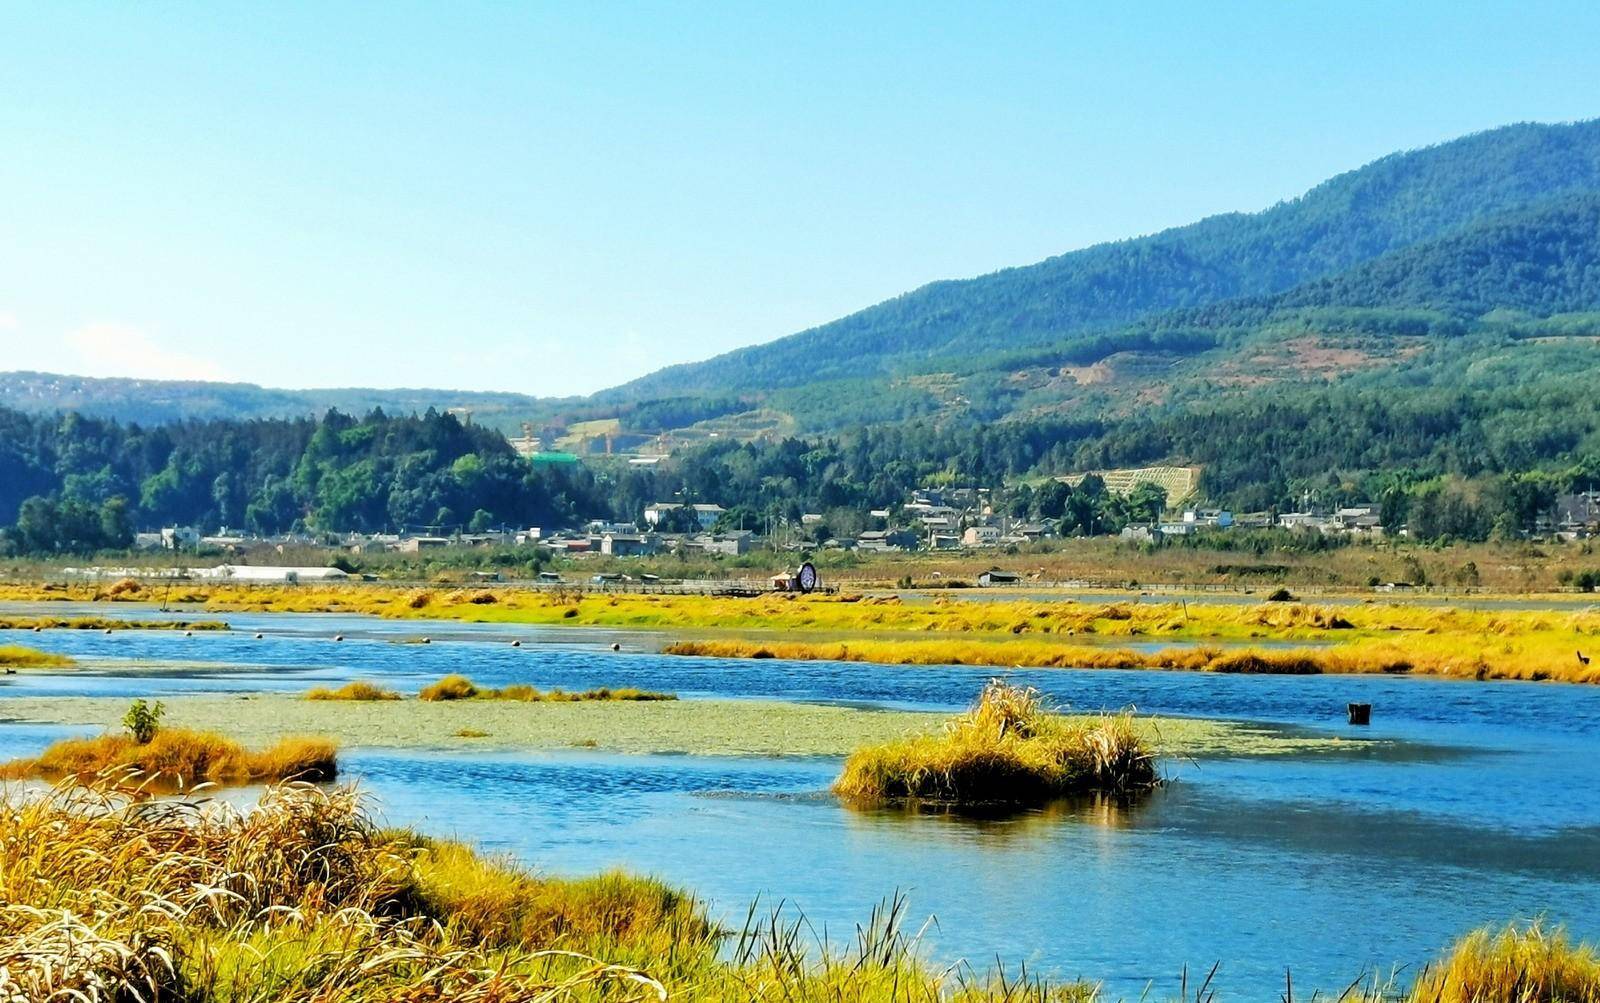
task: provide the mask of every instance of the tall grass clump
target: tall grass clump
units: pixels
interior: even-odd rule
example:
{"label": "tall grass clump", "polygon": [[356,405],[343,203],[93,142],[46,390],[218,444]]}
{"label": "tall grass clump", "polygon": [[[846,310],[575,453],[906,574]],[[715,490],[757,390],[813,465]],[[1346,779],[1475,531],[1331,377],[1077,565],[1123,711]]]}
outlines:
{"label": "tall grass clump", "polygon": [[576,692],[557,689],[542,691],[527,684],[514,684],[498,689],[479,686],[466,676],[456,674],[447,676],[423,688],[419,693],[419,699],[426,701],[483,700],[500,700],[521,702],[652,701],[672,701],[677,699],[675,694],[650,691],[633,688],[598,688]]}
{"label": "tall grass clump", "polygon": [[401,700],[401,695],[394,691],[383,688],[371,682],[360,680],[356,680],[336,689],[322,687],[314,688],[306,692],[304,699],[310,701],[355,701],[360,702]]}
{"label": "tall grass clump", "polygon": [[1440,963],[1425,970],[1414,986],[1409,1000],[1419,1003],[1600,1003],[1600,958],[1588,944],[1572,945],[1561,928],[1548,932],[1537,922],[1521,927],[1509,926],[1497,933],[1480,929],[1463,938]]}
{"label": "tall grass clump", "polygon": [[448,675],[425,687],[419,693],[419,699],[426,701],[446,701],[470,699],[480,694],[479,688],[466,676],[458,674]]}
{"label": "tall grass clump", "polygon": [[948,723],[941,734],[914,737],[859,750],[848,758],[833,790],[849,802],[871,804],[904,798],[958,804],[1028,804],[1081,793],[1132,793],[1148,789],[1158,782],[1153,755],[1134,730],[1130,713],[1072,720],[1050,711],[1034,690],[1012,686],[997,680],[989,683],[972,710]]}
{"label": "tall grass clump", "polygon": [[144,742],[132,735],[114,734],[55,742],[37,757],[16,759],[0,766],[0,779],[86,779],[109,774],[137,775],[142,780],[161,786],[191,787],[203,783],[238,784],[297,779],[311,781],[331,780],[337,775],[337,751],[333,742],[316,738],[286,738],[261,751],[248,750],[230,739],[214,733],[177,729],[160,729]]}
{"label": "tall grass clump", "polygon": [[[658,984],[643,974],[570,951],[578,939],[553,933],[543,943],[523,944],[517,931],[489,929],[484,918],[459,912],[474,902],[450,900],[429,887],[417,862],[419,846],[409,834],[384,832],[368,819],[355,792],[294,785],[273,788],[251,809],[239,810],[217,802],[149,799],[66,783],[11,806],[0,844],[0,999],[120,1003],[135,1000],[181,1000],[187,1003],[285,1003],[307,1000],[491,1003],[579,999],[584,988],[613,981],[615,1000],[662,999]],[[559,883],[540,885],[523,875],[505,872],[510,888],[501,900],[533,930],[548,930],[532,890],[560,900]],[[628,895],[637,894],[650,906],[660,900],[655,888],[616,889],[612,913],[625,910]]]}
{"label": "tall grass clump", "polygon": [[1092,1003],[1095,986],[976,975],[964,966],[936,969],[921,959],[916,940],[902,934],[903,898],[875,912],[851,944],[827,944],[812,938],[803,915],[751,916],[732,938],[710,924],[698,902],[653,880],[617,874],[577,880],[544,878],[461,846],[375,826],[354,789],[291,784],[273,787],[251,808],[184,799],[151,799],[102,786],[65,785],[11,802],[0,838],[0,1000],[105,1003],[170,1000],[186,1003],[626,1003],[694,1000],[698,1003],[1002,1003]]}
{"label": "tall grass clump", "polygon": [[38,668],[67,667],[76,664],[70,656],[47,652],[19,645],[0,645],[0,666],[15,668]]}

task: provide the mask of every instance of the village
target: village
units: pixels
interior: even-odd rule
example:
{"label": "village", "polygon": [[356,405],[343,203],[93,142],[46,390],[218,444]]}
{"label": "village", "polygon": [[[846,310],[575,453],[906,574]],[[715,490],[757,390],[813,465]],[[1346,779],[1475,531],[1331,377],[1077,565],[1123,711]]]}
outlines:
{"label": "village", "polygon": [[[813,554],[852,553],[858,555],[993,554],[997,565],[975,576],[973,585],[988,587],[1023,584],[1025,575],[999,567],[1008,555],[1043,552],[1069,536],[1056,520],[1007,515],[1009,498],[981,487],[916,490],[896,508],[871,510],[856,521],[868,526],[851,535],[832,534],[825,513],[802,513],[798,519],[771,522],[758,530],[730,524],[730,511],[715,503],[663,501],[646,505],[637,523],[595,519],[577,527],[506,527],[474,532],[328,534],[308,532],[256,537],[224,527],[209,533],[188,525],[135,534],[135,552],[171,557],[164,567],[90,567],[66,570],[95,577],[126,575],[228,580],[240,583],[295,583],[373,577],[358,570],[362,559],[382,554],[471,558],[470,552],[537,548],[552,564],[525,577],[540,585],[629,590],[686,586],[682,579],[666,582],[654,572],[620,570],[615,560],[664,558],[712,565],[761,553],[796,566]],[[1337,545],[1406,537],[1407,527],[1386,528],[1379,504],[1344,505],[1327,511],[1237,512],[1193,504],[1100,535],[1140,549],[1225,542],[1234,533],[1277,531]],[[1537,528],[1540,538],[1563,541],[1584,540],[1600,534],[1600,491],[1561,496]],[[785,571],[761,582],[709,578],[687,582],[695,590],[795,590],[794,575]],[[468,578],[500,581],[509,573],[496,570],[471,570]],[[1130,491],[1145,482],[1123,476],[1118,486]],[[597,561],[590,573],[582,566]]]}

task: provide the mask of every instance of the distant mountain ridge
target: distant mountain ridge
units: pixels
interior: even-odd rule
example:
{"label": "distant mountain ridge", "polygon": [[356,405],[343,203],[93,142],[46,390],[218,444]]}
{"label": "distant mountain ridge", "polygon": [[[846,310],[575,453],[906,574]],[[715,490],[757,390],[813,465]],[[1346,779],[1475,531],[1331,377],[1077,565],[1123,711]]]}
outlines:
{"label": "distant mountain ridge", "polygon": [[[619,433],[684,443],[695,426],[714,439],[741,428],[824,432],[910,419],[986,421],[1043,414],[1103,414],[1254,392],[1285,381],[1323,383],[1359,374],[1370,383],[1391,371],[1420,366],[1464,376],[1528,371],[1532,356],[1561,359],[1563,379],[1592,371],[1580,339],[1600,336],[1600,120],[1562,125],[1514,125],[1379,159],[1261,212],[1224,214],[1145,237],[1104,244],[973,279],[937,282],[817,328],[699,362],[671,367],[587,398],[541,399],[516,394],[431,390],[276,390],[241,384],[88,379],[33,373],[0,374],[0,406],[33,412],[68,410],[149,423],[189,418],[302,416],[335,408],[350,413],[469,409],[477,422],[508,431],[529,420],[559,434],[573,422],[621,419]],[[1564,347],[1531,345],[1550,336],[1570,339]],[[1494,357],[1494,365],[1473,367],[1471,352]]]}
{"label": "distant mountain ridge", "polygon": [[193,419],[230,418],[238,419],[319,416],[331,408],[359,415],[378,407],[396,415],[457,408],[468,409],[479,422],[507,428],[541,406],[538,398],[515,393],[417,389],[388,390],[355,388],[294,390],[266,388],[254,384],[87,377],[26,371],[0,372],[0,406],[26,412],[76,411],[91,416],[154,424]]}
{"label": "distant mountain ridge", "polygon": [[1600,191],[1600,120],[1567,125],[1518,124],[1426,148],[1388,156],[1325,182],[1299,197],[1254,214],[1230,213],[1145,237],[1092,247],[972,279],[936,282],[817,328],[699,362],[672,366],[596,396],[603,401],[714,391],[752,392],[839,378],[893,374],[944,356],[1009,351],[1099,334],[1162,311],[1277,293],[1477,222],[1568,194]]}

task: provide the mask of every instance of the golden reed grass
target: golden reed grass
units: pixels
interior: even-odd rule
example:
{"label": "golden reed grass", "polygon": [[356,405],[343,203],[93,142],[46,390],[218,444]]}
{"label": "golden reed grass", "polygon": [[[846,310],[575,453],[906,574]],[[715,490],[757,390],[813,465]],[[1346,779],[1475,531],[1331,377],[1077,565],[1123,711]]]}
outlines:
{"label": "golden reed grass", "polygon": [[335,689],[322,687],[314,688],[306,692],[303,698],[310,701],[355,701],[359,702],[378,701],[394,701],[402,699],[400,694],[368,681],[356,680]]}
{"label": "golden reed grass", "polygon": [[162,728],[143,744],[125,734],[110,734],[89,738],[62,740],[48,747],[37,757],[17,759],[0,766],[0,779],[28,779],[91,778],[109,771],[134,773],[160,786],[192,787],[203,783],[238,784],[288,780],[324,781],[337,776],[337,751],[333,742],[318,738],[286,738],[261,751],[247,750],[232,740],[214,733]]}
{"label": "golden reed grass", "polygon": [[[238,810],[214,801],[154,800],[120,788],[114,775],[91,787],[63,784],[40,796],[12,798],[0,840],[0,1000],[94,1003],[167,1000],[201,1003],[286,1003],[310,999],[346,1003],[510,1003],[579,998],[580,987],[614,981],[616,1000],[662,999],[659,985],[644,974],[571,951],[579,939],[665,952],[709,939],[694,903],[671,896],[654,882],[620,879],[566,897],[562,882],[547,882],[373,825],[353,791],[296,785],[272,788],[252,810]],[[637,935],[603,927],[637,917]]]}
{"label": "golden reed grass", "polygon": [[1154,757],[1138,736],[1128,714],[1068,719],[1049,710],[1035,691],[991,681],[970,711],[948,723],[940,734],[911,737],[858,750],[848,758],[833,790],[848,802],[874,804],[900,798],[959,804],[1029,804],[1082,793],[1131,793],[1149,789],[1157,783]]}
{"label": "golden reed grass", "polygon": [[950,639],[871,639],[856,641],[758,641],[727,639],[681,640],[663,647],[663,653],[704,657],[871,662],[883,664],[1009,666],[1043,668],[1146,669],[1251,674],[1421,674],[1473,679],[1552,680],[1581,683],[1600,683],[1600,666],[1577,660],[1578,649],[1565,647],[1569,640],[1534,637],[1524,644],[1469,638],[1420,636],[1397,639],[1356,640],[1326,647],[1285,648],[1194,646],[1163,648],[1151,651],[1120,647],[1077,645],[1034,640],[965,641]]}
{"label": "golden reed grass", "polygon": [[[704,1003],[1095,1003],[1101,995],[1091,983],[1054,983],[1031,976],[981,976],[965,965],[937,968],[920,960],[916,938],[902,934],[906,903],[899,897],[873,913],[846,948],[809,939],[806,919],[791,912],[750,919],[732,935],[715,929],[696,900],[655,881],[615,873],[586,879],[547,878],[465,847],[375,825],[355,789],[292,784],[271,787],[254,806],[242,808],[213,800],[154,798],[112,773],[86,786],[67,782],[45,791],[5,791],[5,824],[0,827],[0,1001],[247,1003],[630,1003],[688,1000]],[[1513,928],[1502,934],[1476,933],[1420,976],[1413,991],[1356,990],[1342,999],[1418,1003],[1594,1003],[1600,996],[1594,952],[1555,933]]]}
{"label": "golden reed grass", "polygon": [[[388,617],[423,617],[502,622],[650,628],[742,629],[786,632],[790,645],[806,643],[805,633],[882,635],[848,646],[869,661],[994,664],[1106,664],[1105,642],[1188,642],[1203,649],[1256,647],[1244,661],[1217,657],[1214,671],[1243,666],[1258,671],[1378,672],[1405,671],[1463,677],[1600,682],[1600,664],[1588,660],[1600,646],[1600,610],[1476,610],[1371,602],[1336,607],[1278,601],[1249,606],[1231,604],[1046,601],[1024,598],[977,602],[947,596],[914,603],[892,596],[768,594],[750,598],[646,595],[594,595],[509,588],[421,590],[369,584],[255,587],[224,583],[195,583],[188,598],[217,610],[359,612]],[[1115,651],[1118,667],[1200,668],[1174,649],[1154,653]],[[3,598],[96,598],[94,586],[0,586]],[[1001,653],[960,647],[970,640],[1039,643]],[[748,653],[779,650],[776,645],[753,644]],[[725,647],[717,653],[743,658],[742,648]],[[1285,654],[1282,647],[1306,641],[1304,649]]]}
{"label": "golden reed grass", "polygon": [[1465,937],[1439,963],[1424,970],[1413,987],[1409,999],[1418,1003],[1600,1003],[1600,958],[1588,944],[1573,945],[1561,929],[1547,931],[1537,922],[1523,926],[1510,926],[1497,933],[1481,929]]}
{"label": "golden reed grass", "polygon": [[0,666],[18,668],[41,668],[68,667],[75,664],[74,659],[65,655],[41,651],[20,645],[0,645]]}
{"label": "golden reed grass", "polygon": [[634,701],[638,702],[671,701],[678,699],[675,694],[642,690],[634,688],[598,688],[582,691],[565,691],[558,689],[543,691],[525,684],[513,684],[499,689],[480,687],[465,675],[453,674],[442,678],[419,691],[419,699],[431,702],[466,700],[496,700],[532,702]]}

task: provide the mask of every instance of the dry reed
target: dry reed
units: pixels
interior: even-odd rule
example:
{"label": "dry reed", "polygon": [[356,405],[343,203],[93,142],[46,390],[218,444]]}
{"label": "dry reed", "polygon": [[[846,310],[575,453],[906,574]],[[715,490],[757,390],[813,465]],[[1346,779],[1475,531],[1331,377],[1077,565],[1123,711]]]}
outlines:
{"label": "dry reed", "polygon": [[1068,719],[1049,710],[1035,691],[996,681],[989,683],[971,711],[951,721],[940,735],[917,736],[859,750],[849,757],[833,789],[848,802],[873,804],[901,798],[960,804],[990,803],[1027,804],[1083,793],[1133,793],[1157,784],[1154,757],[1139,738],[1128,714]]}
{"label": "dry reed", "polygon": [[29,779],[90,778],[109,772],[132,772],[160,786],[191,787],[205,783],[241,784],[294,779],[317,781],[333,779],[337,774],[337,752],[333,742],[316,738],[286,738],[261,751],[248,750],[222,735],[180,729],[160,729],[144,744],[125,734],[108,734],[90,738],[62,740],[48,747],[38,757],[18,759],[0,766],[0,779]]}

